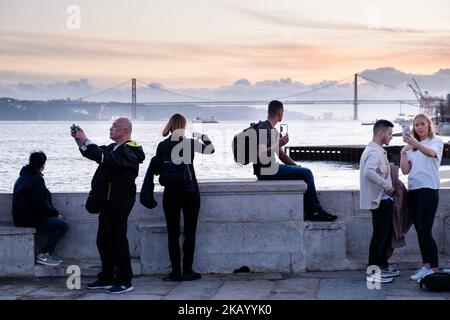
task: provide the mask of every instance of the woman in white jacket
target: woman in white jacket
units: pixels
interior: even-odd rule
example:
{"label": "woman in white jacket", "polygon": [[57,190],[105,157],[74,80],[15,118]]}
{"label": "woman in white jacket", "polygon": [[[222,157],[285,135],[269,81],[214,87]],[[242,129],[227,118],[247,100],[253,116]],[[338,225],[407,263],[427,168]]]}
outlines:
{"label": "woman in white jacket", "polygon": [[423,266],[411,276],[412,280],[420,281],[421,278],[438,270],[438,255],[437,246],[432,234],[432,229],[439,201],[439,193],[440,183],[438,171],[442,157],[443,149],[443,141],[435,135],[431,121],[425,114],[419,114],[414,118],[413,123],[412,133],[407,132],[404,136],[404,141],[408,144],[401,150],[401,169],[404,175],[408,174],[408,183],[410,206],[412,213],[414,225],[417,232],[419,245],[422,258]]}

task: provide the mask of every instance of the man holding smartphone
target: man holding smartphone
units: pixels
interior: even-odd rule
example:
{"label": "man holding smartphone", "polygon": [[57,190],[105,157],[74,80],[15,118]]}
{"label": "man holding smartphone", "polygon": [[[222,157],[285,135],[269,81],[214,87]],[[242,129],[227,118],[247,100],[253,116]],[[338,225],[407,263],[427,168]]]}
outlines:
{"label": "man holding smartphone", "polygon": [[102,270],[98,275],[98,279],[87,285],[87,289],[107,289],[107,293],[115,294],[133,291],[132,280],[132,272],[127,231],[128,217],[134,205],[136,196],[136,187],[135,180],[138,175],[139,165],[145,160],[145,155],[141,146],[135,141],[131,141],[132,123],[128,118],[117,118],[110,128],[110,139],[115,142],[107,146],[99,146],[90,140],[79,126],[72,125],[71,130],[71,135],[75,140],[83,156],[98,163],[91,185],[100,207],[97,237],[97,245],[102,265]]}
{"label": "man holding smartphone", "polygon": [[[304,195],[304,216],[305,220],[316,221],[333,221],[337,219],[336,216],[325,211],[320,204],[315,187],[314,177],[310,169],[302,167],[294,162],[284,151],[283,148],[289,141],[289,136],[287,132],[287,125],[282,125],[281,130],[284,135],[280,138],[278,131],[274,128],[277,123],[282,121],[284,112],[283,104],[277,100],[272,100],[268,106],[268,116],[266,121],[260,123],[257,128],[258,136],[267,139],[259,139],[258,144],[258,153],[257,162],[253,164],[255,174],[259,180],[303,180],[307,185],[307,190]],[[276,163],[275,158],[276,153],[283,164]],[[270,161],[260,161],[270,159]]]}

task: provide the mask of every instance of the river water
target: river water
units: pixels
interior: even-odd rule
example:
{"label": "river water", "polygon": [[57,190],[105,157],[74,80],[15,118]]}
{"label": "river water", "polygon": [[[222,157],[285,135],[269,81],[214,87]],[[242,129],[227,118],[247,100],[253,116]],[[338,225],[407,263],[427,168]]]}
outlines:
{"label": "river water", "polygon": [[[30,152],[40,150],[45,152],[48,158],[44,174],[47,186],[53,192],[87,192],[90,187],[90,182],[97,165],[81,156],[75,143],[70,135],[71,122],[36,122],[0,121],[0,192],[12,192],[13,186],[22,166],[27,163]],[[221,122],[216,124],[206,124],[188,123],[187,135],[195,131],[208,134],[215,147],[216,152],[211,155],[196,154],[194,164],[198,180],[216,179],[252,178],[252,166],[239,166],[232,160],[231,141],[234,135],[248,126],[249,122]],[[315,145],[344,145],[367,144],[372,135],[372,126],[364,126],[358,121],[317,121],[306,121],[286,122],[289,126],[290,146]],[[319,190],[334,189],[359,189],[359,173],[357,165],[337,162],[301,162],[300,164],[311,169],[315,175],[316,185]],[[136,182],[139,190],[151,157],[155,154],[157,144],[163,139],[161,132],[166,123],[157,121],[138,121],[134,123],[132,138],[142,145],[146,155],[146,160],[140,168],[139,176]],[[108,144],[112,142],[109,138],[109,129],[112,122],[78,122],[85,131],[88,137],[98,144]],[[391,145],[403,145],[400,136],[392,139]],[[401,128],[396,126],[393,132],[400,132]],[[448,141],[450,137],[443,137],[444,141]]]}

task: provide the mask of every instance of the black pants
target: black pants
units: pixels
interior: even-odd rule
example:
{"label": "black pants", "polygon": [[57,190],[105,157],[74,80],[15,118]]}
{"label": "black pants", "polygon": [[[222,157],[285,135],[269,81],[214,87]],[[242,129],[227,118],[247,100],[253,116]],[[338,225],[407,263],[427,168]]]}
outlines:
{"label": "black pants", "polygon": [[200,206],[200,195],[198,190],[194,191],[176,191],[165,188],[163,195],[163,205],[167,227],[168,235],[169,254],[173,272],[181,272],[181,263],[179,237],[180,239],[180,211],[183,210],[184,226],[183,261],[183,271],[188,272],[192,271],[193,260],[194,256],[197,223]]}
{"label": "black pants", "polygon": [[426,188],[409,191],[410,210],[412,211],[413,222],[417,233],[419,245],[423,263],[429,263],[431,268],[438,268],[438,252],[436,243],[432,236],[432,229],[439,201],[439,190],[437,190]]}
{"label": "black pants", "polygon": [[127,221],[129,213],[121,213],[113,211],[102,211],[99,215],[99,221],[97,237],[97,246],[100,256],[102,264],[102,271],[99,275],[99,279],[119,285],[124,285],[130,283],[132,279],[132,272],[129,249],[129,245],[127,237]]}
{"label": "black pants", "polygon": [[393,230],[392,222],[393,216],[393,200],[382,200],[378,208],[370,211],[372,212],[372,218],[373,232],[369,252],[369,265],[376,265],[382,268],[388,268],[387,254]]}

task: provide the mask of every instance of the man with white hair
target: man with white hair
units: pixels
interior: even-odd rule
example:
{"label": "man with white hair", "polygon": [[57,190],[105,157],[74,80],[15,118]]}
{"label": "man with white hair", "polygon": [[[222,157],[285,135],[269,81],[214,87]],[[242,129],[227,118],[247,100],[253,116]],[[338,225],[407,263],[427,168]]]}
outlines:
{"label": "man with white hair", "polygon": [[90,212],[99,214],[99,221],[97,237],[97,244],[102,264],[102,270],[99,274],[97,280],[87,285],[87,289],[107,289],[107,293],[121,293],[133,290],[132,281],[132,272],[127,234],[127,220],[135,202],[136,192],[135,180],[138,174],[139,166],[145,159],[145,155],[141,146],[136,142],[131,140],[132,124],[128,118],[117,118],[110,128],[110,139],[116,142],[106,146],[98,146],[88,139],[83,130],[77,126],[72,126],[72,136],[77,143],[83,156],[98,163],[99,165],[92,179],[90,197],[85,208]]}

